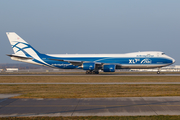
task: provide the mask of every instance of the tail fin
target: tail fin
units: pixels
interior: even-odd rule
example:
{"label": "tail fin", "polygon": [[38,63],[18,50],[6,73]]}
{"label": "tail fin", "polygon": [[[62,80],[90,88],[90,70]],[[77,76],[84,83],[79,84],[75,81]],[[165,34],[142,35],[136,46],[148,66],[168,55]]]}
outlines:
{"label": "tail fin", "polygon": [[31,56],[36,55],[41,54],[30,45],[15,33],[13,32],[8,32],[6,33],[12,47],[15,54],[16,55],[24,56],[29,57],[33,57]]}

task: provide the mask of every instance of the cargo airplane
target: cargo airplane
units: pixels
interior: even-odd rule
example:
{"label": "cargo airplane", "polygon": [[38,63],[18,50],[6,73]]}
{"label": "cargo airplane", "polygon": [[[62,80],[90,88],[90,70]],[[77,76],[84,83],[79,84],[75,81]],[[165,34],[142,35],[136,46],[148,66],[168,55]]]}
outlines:
{"label": "cargo airplane", "polygon": [[175,61],[174,59],[166,55],[165,53],[157,51],[153,51],[137,52],[122,54],[44,54],[39,52],[15,33],[13,32],[6,32],[7,36],[13,49],[14,53],[14,54],[9,55],[13,61],[14,60],[29,63],[40,65],[57,68],[64,69],[81,69],[86,70],[87,75],[88,74],[99,74],[99,70],[101,70],[104,72],[115,72],[116,69],[141,69],[154,68],[158,68],[158,74],[160,73],[159,69],[162,67],[170,65],[174,63]]}

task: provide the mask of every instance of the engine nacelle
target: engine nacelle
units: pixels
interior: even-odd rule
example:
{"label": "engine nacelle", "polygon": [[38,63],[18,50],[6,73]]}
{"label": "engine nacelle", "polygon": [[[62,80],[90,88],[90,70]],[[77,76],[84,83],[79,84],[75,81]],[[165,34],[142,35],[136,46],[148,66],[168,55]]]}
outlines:
{"label": "engine nacelle", "polygon": [[83,63],[83,70],[95,70],[95,63]]}
{"label": "engine nacelle", "polygon": [[115,72],[116,65],[104,65],[103,67],[103,71],[106,72]]}

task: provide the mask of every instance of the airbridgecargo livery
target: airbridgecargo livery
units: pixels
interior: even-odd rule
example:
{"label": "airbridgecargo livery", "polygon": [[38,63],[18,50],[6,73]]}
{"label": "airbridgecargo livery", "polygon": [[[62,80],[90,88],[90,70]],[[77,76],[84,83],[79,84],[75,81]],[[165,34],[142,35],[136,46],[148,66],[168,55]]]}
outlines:
{"label": "airbridgecargo livery", "polygon": [[[153,51],[137,52],[122,54],[44,54],[39,52],[15,33],[13,32],[6,32],[7,36],[13,49],[14,53],[15,54],[9,55],[13,61],[14,60],[29,63],[40,65],[57,68],[64,69],[81,69],[86,70],[87,75],[88,74],[98,74],[100,69],[101,70],[105,72],[115,72],[115,69],[141,69],[154,68],[159,68],[173,64],[175,61],[174,59],[166,55],[165,53],[157,51]],[[160,73],[158,69],[158,74]]]}

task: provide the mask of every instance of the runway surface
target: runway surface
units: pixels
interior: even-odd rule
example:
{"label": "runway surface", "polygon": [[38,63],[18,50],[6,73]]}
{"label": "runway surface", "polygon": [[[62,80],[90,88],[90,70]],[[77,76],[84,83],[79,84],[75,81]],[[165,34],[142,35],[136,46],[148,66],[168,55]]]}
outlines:
{"label": "runway surface", "polygon": [[94,83],[87,83],[89,82],[85,83],[74,83],[70,82],[68,83],[0,83],[0,85],[53,85],[51,84],[59,85],[57,84],[61,85],[65,85],[63,84],[70,85],[72,84],[77,85],[115,85],[113,84],[118,85],[131,85],[146,84],[160,84],[158,85],[167,84],[180,84],[180,82],[108,82],[110,83],[106,82],[98,83],[92,82]]}
{"label": "runway surface", "polygon": [[21,99],[1,98],[0,101],[0,117],[19,116],[129,116],[144,115],[142,116],[151,115],[180,115],[180,97],[124,97],[120,98],[92,98],[70,99]]}
{"label": "runway surface", "polygon": [[96,75],[98,74],[92,75],[94,74],[90,75],[82,74],[78,75],[74,74],[36,74],[38,75],[34,74],[0,74],[0,76],[180,76],[180,74],[100,74]]}

